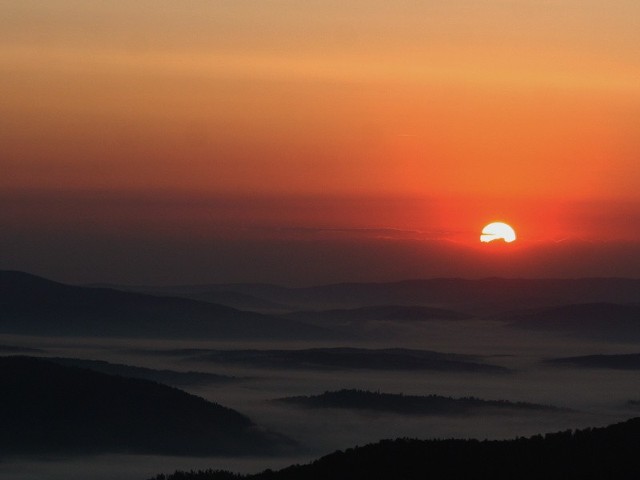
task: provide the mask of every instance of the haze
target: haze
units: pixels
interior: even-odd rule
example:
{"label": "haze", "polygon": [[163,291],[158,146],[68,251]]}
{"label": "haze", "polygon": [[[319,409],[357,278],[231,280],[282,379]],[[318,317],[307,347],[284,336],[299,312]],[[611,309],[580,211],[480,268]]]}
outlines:
{"label": "haze", "polygon": [[[0,266],[24,269],[70,281],[117,281],[127,283],[164,283],[231,280],[294,283],[452,275],[581,276],[637,276],[640,209],[637,122],[640,105],[637,2],[532,1],[385,2],[191,2],[188,7],[165,1],[112,4],[90,1],[56,0],[52,1],[4,1],[0,7],[0,146],[1,150]],[[523,251],[507,267],[472,248],[482,226],[494,220],[508,221],[517,229]]]}
{"label": "haze", "polygon": [[[394,437],[501,439],[571,429],[612,425],[638,415],[640,284],[640,3],[636,0],[397,0],[194,0],[188,1],[0,0],[0,384],[0,424],[0,479],[146,478],[180,469],[217,468],[250,473],[308,461],[334,451]],[[501,221],[515,228],[516,241],[479,242],[483,226]],[[542,438],[516,446],[525,458],[538,458],[529,445],[548,446]],[[631,469],[611,441],[606,451],[622,459],[608,470]],[[640,439],[637,420],[615,430]],[[609,430],[592,435],[597,445]]]}

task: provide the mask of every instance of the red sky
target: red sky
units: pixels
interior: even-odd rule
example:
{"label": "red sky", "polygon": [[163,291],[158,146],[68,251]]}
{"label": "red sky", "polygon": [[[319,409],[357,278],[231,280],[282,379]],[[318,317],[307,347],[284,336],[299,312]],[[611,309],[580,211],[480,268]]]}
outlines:
{"label": "red sky", "polygon": [[[70,281],[173,282],[210,281],[266,281],[290,283],[442,276],[577,276],[600,275],[640,276],[640,73],[639,2],[505,0],[440,2],[324,1],[193,1],[186,5],[166,0],[123,2],[9,0],[0,6],[0,223],[0,268],[20,268]],[[483,225],[495,220],[510,222],[520,239],[502,250],[476,242]]]}

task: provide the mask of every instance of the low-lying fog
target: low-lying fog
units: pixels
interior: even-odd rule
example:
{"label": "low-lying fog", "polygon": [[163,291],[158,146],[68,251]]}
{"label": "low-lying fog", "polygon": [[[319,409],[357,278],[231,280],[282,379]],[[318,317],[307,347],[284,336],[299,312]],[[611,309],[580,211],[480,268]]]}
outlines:
{"label": "low-lying fog", "polygon": [[[637,412],[625,402],[640,397],[637,387],[640,371],[558,367],[540,363],[549,358],[594,354],[637,353],[640,349],[632,344],[601,343],[515,329],[489,321],[457,320],[442,322],[407,322],[401,326],[380,322],[368,326],[370,340],[346,343],[225,342],[68,338],[49,338],[0,335],[0,345],[42,349],[28,355],[68,357],[102,360],[157,369],[189,370],[240,376],[236,382],[180,388],[239,411],[261,426],[285,434],[300,443],[300,451],[280,457],[262,458],[196,458],[131,455],[109,455],[60,458],[15,458],[0,460],[0,479],[46,478],[50,479],[111,478],[143,480],[160,472],[171,472],[176,469],[217,468],[243,472],[252,472],[304,462],[335,450],[396,437],[443,438],[508,438],[573,428],[606,425],[634,416]],[[512,373],[473,373],[352,369],[328,369],[280,368],[276,370],[257,365],[222,364],[171,351],[179,349],[298,349],[340,346],[367,348],[409,348],[479,356],[479,362],[510,368]],[[576,410],[572,412],[521,412],[440,416],[416,416],[333,409],[309,409],[271,402],[275,398],[300,395],[312,395],[339,389],[355,389],[416,395],[472,396],[484,399],[530,402]]]}

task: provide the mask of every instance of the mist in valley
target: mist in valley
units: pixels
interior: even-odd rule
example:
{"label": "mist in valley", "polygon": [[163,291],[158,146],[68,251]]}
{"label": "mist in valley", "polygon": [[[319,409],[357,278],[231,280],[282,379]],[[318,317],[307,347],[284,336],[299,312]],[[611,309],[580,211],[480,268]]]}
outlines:
{"label": "mist in valley", "polygon": [[[224,469],[239,472],[253,472],[305,462],[336,450],[396,437],[505,439],[561,430],[608,425],[635,416],[639,410],[628,401],[640,398],[637,387],[640,370],[617,370],[552,364],[550,359],[585,355],[639,353],[634,342],[601,341],[561,332],[520,329],[486,314],[471,318],[415,321],[373,320],[343,321],[328,324],[344,334],[344,340],[240,340],[61,337],[7,334],[0,335],[0,354],[97,360],[149,369],[208,373],[232,377],[230,381],[179,385],[182,390],[241,412],[263,429],[284,435],[294,442],[276,455],[183,457],[133,454],[16,456],[1,458],[0,479],[34,478],[45,474],[50,479],[97,478],[145,479],[157,473],[204,468]],[[566,409],[555,411],[528,411],[483,412],[458,415],[404,415],[361,409],[330,408],[319,410],[273,402],[277,398],[320,394],[342,389],[423,396],[434,395],[536,403]],[[373,355],[385,349],[403,349],[455,354],[487,366],[502,367],[499,371],[454,371],[435,367],[407,369],[393,367],[355,368],[351,365],[279,364],[277,368],[270,364],[236,363],[212,360],[211,353],[244,350],[273,352],[336,348],[358,349]]]}

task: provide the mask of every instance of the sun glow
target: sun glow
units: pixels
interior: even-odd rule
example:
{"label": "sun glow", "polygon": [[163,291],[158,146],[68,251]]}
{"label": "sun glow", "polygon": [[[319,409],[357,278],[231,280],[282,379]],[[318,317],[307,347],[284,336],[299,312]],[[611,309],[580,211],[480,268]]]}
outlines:
{"label": "sun glow", "polygon": [[502,222],[494,222],[485,226],[480,237],[480,242],[488,243],[497,240],[502,240],[505,242],[510,243],[516,240],[516,235],[513,228],[507,224]]}

